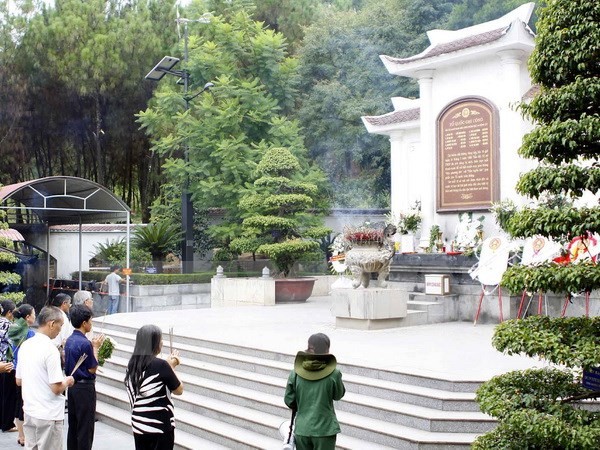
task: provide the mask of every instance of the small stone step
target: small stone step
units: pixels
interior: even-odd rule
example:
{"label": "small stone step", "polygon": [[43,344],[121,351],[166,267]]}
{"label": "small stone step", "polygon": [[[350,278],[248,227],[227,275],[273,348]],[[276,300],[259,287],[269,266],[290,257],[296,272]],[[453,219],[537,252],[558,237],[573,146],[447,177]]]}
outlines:
{"label": "small stone step", "polygon": [[[99,420],[127,433],[132,433],[130,422],[130,412],[108,404],[98,400],[96,410]],[[195,450],[199,449],[206,450],[226,450],[229,448],[205,439],[202,439],[189,433],[176,429],[175,434],[175,449]]]}

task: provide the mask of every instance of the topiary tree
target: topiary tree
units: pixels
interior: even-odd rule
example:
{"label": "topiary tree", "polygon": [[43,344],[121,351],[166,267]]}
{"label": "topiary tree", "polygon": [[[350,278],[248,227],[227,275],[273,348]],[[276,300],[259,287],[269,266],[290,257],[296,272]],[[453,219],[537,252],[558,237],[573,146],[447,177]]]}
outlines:
{"label": "topiary tree", "polygon": [[239,253],[248,252],[265,254],[272,260],[285,278],[289,275],[296,261],[309,255],[320,252],[320,240],[332,231],[322,226],[322,212],[314,209],[318,206],[318,187],[310,181],[311,172],[301,166],[299,159],[286,148],[276,147],[267,150],[256,168],[257,178],[254,182],[254,190],[250,190],[240,199],[239,207],[245,216],[242,226],[243,234],[231,242],[230,248]]}
{"label": "topiary tree", "polygon": [[[541,201],[538,207],[514,208],[500,218],[501,225],[511,236],[523,238],[539,235],[562,240],[579,236],[583,239],[600,229],[600,210],[598,206],[577,207],[577,202],[555,199],[577,200],[586,190],[596,195],[600,190],[600,72],[600,3],[596,0],[550,0],[540,13],[536,48],[529,62],[532,78],[540,87],[540,92],[530,103],[521,105],[523,113],[534,121],[537,127],[525,137],[520,152],[522,156],[539,160],[539,166],[521,177],[517,186],[520,193]],[[555,368],[508,373],[495,378],[480,388],[477,397],[483,411],[499,418],[499,426],[493,431],[477,439],[474,449],[600,449],[600,414],[580,407],[576,400],[600,397],[600,392],[586,390],[581,387],[582,371],[600,365],[600,318],[567,318],[531,317],[525,320],[509,321],[498,326],[493,341],[495,347],[510,354],[519,353],[539,357],[562,366]],[[600,267],[591,259],[586,262],[562,265],[552,263],[535,267],[513,266],[505,274],[501,284],[515,293],[544,291],[557,293],[589,292],[600,287]]]}

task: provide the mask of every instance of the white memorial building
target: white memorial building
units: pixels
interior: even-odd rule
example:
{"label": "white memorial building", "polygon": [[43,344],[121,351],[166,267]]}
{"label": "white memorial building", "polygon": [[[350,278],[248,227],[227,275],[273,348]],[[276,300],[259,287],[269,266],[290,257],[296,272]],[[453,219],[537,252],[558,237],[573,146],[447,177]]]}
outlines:
{"label": "white memorial building", "polygon": [[516,105],[534,94],[526,61],[534,48],[534,35],[528,25],[535,3],[528,3],[495,20],[456,31],[434,30],[427,32],[430,46],[420,54],[403,59],[384,55],[379,56],[390,74],[417,79],[419,86],[419,99],[392,98],[394,111],[380,116],[366,116],[362,118],[368,132],[389,136],[391,148],[391,208],[393,215],[407,210],[419,200],[423,217],[421,242],[429,240],[429,229],[434,224],[439,225],[445,236],[452,240],[459,213],[473,210],[474,216],[485,215],[485,235],[498,232],[489,209],[492,203],[510,198],[521,204],[524,200],[514,191],[519,175],[533,167],[534,162],[524,160],[517,155],[524,135],[532,129],[532,125],[523,119]]}

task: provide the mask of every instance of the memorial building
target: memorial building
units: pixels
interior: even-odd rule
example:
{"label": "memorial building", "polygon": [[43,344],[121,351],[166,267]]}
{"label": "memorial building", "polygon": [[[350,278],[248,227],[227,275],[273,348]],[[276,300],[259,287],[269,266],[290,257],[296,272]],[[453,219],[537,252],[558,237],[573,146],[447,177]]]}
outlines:
{"label": "memorial building", "polygon": [[445,236],[452,238],[460,213],[470,211],[485,216],[484,231],[486,236],[499,232],[489,211],[492,203],[511,198],[518,204],[525,200],[514,190],[520,174],[532,168],[534,163],[519,157],[518,152],[523,136],[533,128],[532,124],[523,119],[516,107],[520,102],[532,97],[535,92],[528,70],[527,61],[534,48],[534,34],[528,25],[535,3],[527,3],[498,19],[456,31],[432,30],[427,33],[430,44],[422,53],[404,59],[385,55],[379,56],[390,74],[417,79],[419,87],[419,99],[392,98],[394,111],[380,116],[366,116],[362,118],[368,132],[389,136],[391,148],[391,208],[393,215],[407,210],[420,200],[422,213],[421,242],[429,240],[429,228],[434,224],[439,225]]}

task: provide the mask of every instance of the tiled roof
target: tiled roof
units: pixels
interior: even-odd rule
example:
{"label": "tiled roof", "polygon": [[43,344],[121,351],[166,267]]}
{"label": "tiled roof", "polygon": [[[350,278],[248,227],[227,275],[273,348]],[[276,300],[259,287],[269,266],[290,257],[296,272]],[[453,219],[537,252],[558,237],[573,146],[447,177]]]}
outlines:
{"label": "tiled roof", "polygon": [[388,56],[382,56],[394,64],[407,64],[412,62],[446,54],[469,48],[478,46],[496,41],[506,34],[510,28],[510,25],[500,28],[475,35],[469,36],[449,42],[439,44],[428,49],[421,54],[406,58],[396,58]]}
{"label": "tiled roof", "polygon": [[394,111],[393,112],[378,116],[365,116],[364,118],[369,124],[379,126],[402,123],[412,121],[419,120],[420,116],[420,108],[412,108],[414,109]]}
{"label": "tiled roof", "polygon": [[522,100],[528,100],[532,99],[540,92],[541,88],[538,84],[531,86],[531,88],[522,96]]}
{"label": "tiled roof", "polygon": [[[83,232],[126,232],[126,224],[82,224],[81,228]],[[50,227],[50,231],[55,232],[79,232],[79,225],[56,225]],[[137,225],[135,224],[131,224],[131,230]]]}
{"label": "tiled roof", "polygon": [[12,229],[8,228],[10,229],[0,229],[0,237],[5,238],[7,238],[14,242],[17,242],[24,241],[24,238],[19,231]]}

